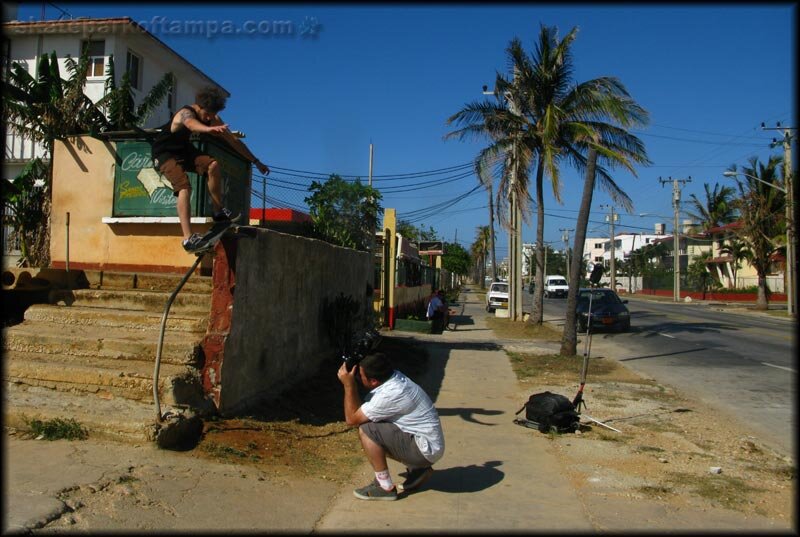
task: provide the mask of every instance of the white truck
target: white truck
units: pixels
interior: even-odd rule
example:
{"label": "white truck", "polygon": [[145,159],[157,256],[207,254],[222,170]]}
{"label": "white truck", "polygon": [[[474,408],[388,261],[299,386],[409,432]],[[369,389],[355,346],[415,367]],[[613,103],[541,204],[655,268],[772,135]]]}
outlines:
{"label": "white truck", "polygon": [[549,275],[545,277],[544,288],[544,297],[549,298],[553,297],[560,298],[565,298],[568,293],[568,285],[565,277],[558,275]]}

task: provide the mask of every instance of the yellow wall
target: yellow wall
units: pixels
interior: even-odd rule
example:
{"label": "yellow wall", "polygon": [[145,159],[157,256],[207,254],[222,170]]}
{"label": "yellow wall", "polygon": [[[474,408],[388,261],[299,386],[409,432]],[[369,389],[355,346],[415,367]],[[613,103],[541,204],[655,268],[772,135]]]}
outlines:
{"label": "yellow wall", "polygon": [[[155,272],[185,272],[197,258],[186,253],[181,246],[181,233],[177,216],[165,219],[158,223],[104,223],[103,218],[112,216],[115,156],[115,144],[98,140],[86,135],[63,142],[57,141],[54,150],[50,253],[52,267],[59,268],[65,267],[67,246],[66,213],[70,212],[69,231],[69,259],[70,269],[133,270]],[[211,225],[206,223],[194,223],[193,232],[203,233]],[[210,271],[210,256],[206,256],[201,267]]]}

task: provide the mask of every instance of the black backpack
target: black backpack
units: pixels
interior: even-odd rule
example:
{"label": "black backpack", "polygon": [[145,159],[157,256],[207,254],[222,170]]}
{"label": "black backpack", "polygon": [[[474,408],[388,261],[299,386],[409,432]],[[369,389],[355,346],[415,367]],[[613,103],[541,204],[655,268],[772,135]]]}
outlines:
{"label": "black backpack", "polygon": [[554,429],[559,433],[574,432],[579,428],[579,416],[570,400],[564,396],[547,391],[532,395],[522,408],[516,414],[520,413],[524,410],[528,422],[532,422],[540,432],[547,433]]}

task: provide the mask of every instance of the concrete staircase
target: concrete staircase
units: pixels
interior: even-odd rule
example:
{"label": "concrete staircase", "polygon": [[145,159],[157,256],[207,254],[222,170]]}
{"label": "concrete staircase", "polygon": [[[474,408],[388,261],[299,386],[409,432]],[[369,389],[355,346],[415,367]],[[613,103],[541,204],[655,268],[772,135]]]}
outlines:
{"label": "concrete staircase", "polygon": [[[162,315],[169,296],[180,281],[181,275],[117,273],[84,270],[83,289],[50,291],[50,304],[34,304],[26,310],[23,323],[3,329],[5,425],[25,429],[29,419],[73,418],[88,430],[90,436],[137,442],[152,440],[157,416],[153,395],[153,375]],[[200,345],[207,328],[211,297],[211,277],[192,275],[174,301],[167,321],[162,350],[158,391],[162,414],[170,408],[199,408],[207,405],[202,395],[200,376],[203,354]]]}

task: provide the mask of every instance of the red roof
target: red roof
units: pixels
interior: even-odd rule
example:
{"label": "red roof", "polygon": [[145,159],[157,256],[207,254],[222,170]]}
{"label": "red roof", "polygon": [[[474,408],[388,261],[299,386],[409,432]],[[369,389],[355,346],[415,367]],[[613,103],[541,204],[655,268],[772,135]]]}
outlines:
{"label": "red roof", "polygon": [[310,222],[312,218],[308,214],[291,209],[279,208],[269,208],[265,209],[259,208],[251,208],[249,216],[251,220],[263,220],[270,222],[290,222],[294,223],[305,222]]}

